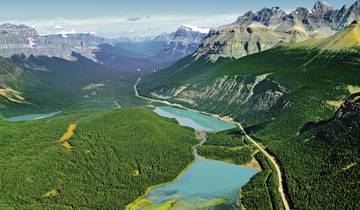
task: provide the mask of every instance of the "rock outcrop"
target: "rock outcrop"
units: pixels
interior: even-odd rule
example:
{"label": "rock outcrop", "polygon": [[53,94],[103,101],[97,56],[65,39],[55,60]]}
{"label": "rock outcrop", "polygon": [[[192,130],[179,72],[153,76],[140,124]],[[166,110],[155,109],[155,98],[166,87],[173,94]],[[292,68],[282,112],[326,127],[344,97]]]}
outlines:
{"label": "rock outcrop", "polygon": [[154,97],[174,100],[185,103],[191,106],[226,115],[231,114],[244,116],[256,113],[273,111],[273,112],[282,110],[286,103],[285,97],[289,92],[279,84],[268,77],[271,74],[264,74],[256,76],[248,75],[241,75],[217,77],[211,80],[207,80],[190,84],[178,86],[173,88],[161,87],[156,89],[151,93]]}

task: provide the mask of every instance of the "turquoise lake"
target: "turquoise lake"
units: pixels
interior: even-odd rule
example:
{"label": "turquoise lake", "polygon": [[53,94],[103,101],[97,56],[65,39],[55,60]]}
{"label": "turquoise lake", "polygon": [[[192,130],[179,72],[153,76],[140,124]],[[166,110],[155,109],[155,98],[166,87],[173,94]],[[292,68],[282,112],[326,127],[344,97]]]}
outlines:
{"label": "turquoise lake", "polygon": [[24,115],[12,117],[6,119],[6,121],[11,122],[29,121],[31,121],[43,119],[47,118],[52,117],[61,113],[61,111],[57,111],[59,112],[54,112],[42,114],[34,114]]}
{"label": "turquoise lake", "polygon": [[175,118],[179,123],[181,125],[193,128],[194,129],[200,131],[219,131],[226,130],[234,128],[237,126],[233,124],[225,121],[219,120],[218,118],[200,113],[183,109],[168,106],[164,106],[162,107],[156,107],[154,111],[159,115],[165,117],[171,118]]}
{"label": "turquoise lake", "polygon": [[[189,168],[179,175],[177,179],[170,183],[162,185],[149,192],[145,198],[150,200],[153,204],[142,208],[143,210],[152,208],[162,204],[168,201],[176,201],[173,205],[173,209],[227,209],[235,205],[240,192],[240,188],[246,184],[259,170],[219,161],[205,159],[199,156],[195,149],[195,160]],[[154,111],[158,114],[165,117],[174,118],[183,126],[191,127],[199,131],[219,131],[237,127],[234,124],[220,120],[214,117],[182,109],[167,106],[165,107],[157,107]]]}

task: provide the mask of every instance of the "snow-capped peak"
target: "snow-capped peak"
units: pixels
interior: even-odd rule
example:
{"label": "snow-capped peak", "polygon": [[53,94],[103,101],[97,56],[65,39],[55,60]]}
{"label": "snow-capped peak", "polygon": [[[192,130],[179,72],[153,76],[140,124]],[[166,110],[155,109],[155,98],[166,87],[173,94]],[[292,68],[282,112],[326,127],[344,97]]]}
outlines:
{"label": "snow-capped peak", "polygon": [[184,30],[197,32],[204,33],[208,34],[210,30],[209,28],[204,27],[200,27],[187,24],[184,25],[180,27],[180,28]]}

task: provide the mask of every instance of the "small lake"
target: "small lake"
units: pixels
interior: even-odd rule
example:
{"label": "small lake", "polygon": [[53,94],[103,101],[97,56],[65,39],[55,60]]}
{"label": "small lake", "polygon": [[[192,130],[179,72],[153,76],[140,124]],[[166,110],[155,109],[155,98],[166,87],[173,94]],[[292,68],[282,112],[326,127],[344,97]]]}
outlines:
{"label": "small lake", "polygon": [[[205,159],[199,156],[195,149],[195,160],[190,167],[177,177],[173,182],[162,185],[153,189],[143,198],[136,202],[132,209],[138,209],[142,210],[151,209],[223,209],[228,209],[235,205],[240,192],[240,188],[246,184],[259,170],[219,161]],[[183,126],[191,127],[199,131],[220,131],[237,127],[234,124],[223,121],[215,117],[183,109],[165,106],[166,107],[156,107],[155,112],[160,115],[165,117],[174,118]]]}
{"label": "small lake", "polygon": [[156,107],[154,111],[156,113],[161,116],[169,118],[174,118],[178,121],[180,125],[193,128],[194,129],[200,131],[219,131],[231,129],[236,127],[237,126],[232,123],[228,123],[230,122],[223,121],[215,117],[207,115],[197,112],[187,110],[168,106],[165,106],[161,107]]}
{"label": "small lake", "polygon": [[61,111],[57,111],[59,112],[55,112],[40,114],[33,114],[23,115],[7,118],[6,117],[6,121],[11,122],[31,121],[43,119],[52,117],[61,113]]}

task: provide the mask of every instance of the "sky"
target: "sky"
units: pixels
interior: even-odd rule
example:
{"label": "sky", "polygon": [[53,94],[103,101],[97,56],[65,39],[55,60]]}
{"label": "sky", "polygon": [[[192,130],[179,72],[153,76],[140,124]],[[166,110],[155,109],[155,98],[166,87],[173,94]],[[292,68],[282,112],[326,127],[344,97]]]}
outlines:
{"label": "sky", "polygon": [[[228,24],[235,21],[237,17],[250,10],[255,11],[265,7],[279,6],[286,11],[291,11],[298,7],[312,8],[316,0],[30,0],[1,0],[0,17],[0,23],[4,23],[25,24],[34,27],[42,34],[53,33],[81,33],[85,32],[94,33],[100,36],[112,38],[124,36],[153,36],[161,33],[174,31],[178,27],[185,24],[208,27],[214,28],[221,25]],[[326,0],[326,2],[332,5],[336,8],[339,8],[345,4],[349,5],[353,4],[356,0]]]}

